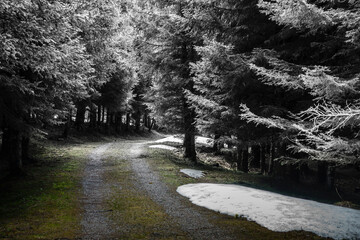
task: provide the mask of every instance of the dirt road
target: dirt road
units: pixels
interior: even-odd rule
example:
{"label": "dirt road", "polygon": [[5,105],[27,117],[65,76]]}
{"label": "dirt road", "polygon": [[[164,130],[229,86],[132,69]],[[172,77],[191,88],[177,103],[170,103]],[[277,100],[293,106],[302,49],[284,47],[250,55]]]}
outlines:
{"label": "dirt road", "polygon": [[[189,207],[189,204],[184,204],[185,199],[181,196],[171,191],[158,175],[151,167],[143,155],[146,151],[146,141],[134,141],[123,140],[106,144],[94,149],[89,156],[89,160],[85,169],[82,183],[83,187],[84,198],[82,202],[84,215],[82,223],[83,229],[83,239],[122,239],[121,230],[117,226],[117,222],[122,220],[110,217],[110,213],[113,209],[108,209],[107,203],[112,193],[114,182],[107,182],[107,178],[104,177],[108,171],[113,171],[112,167],[119,162],[125,162],[130,166],[129,170],[134,177],[130,178],[135,182],[130,183],[122,182],[122,185],[134,184],[138,194],[147,196],[162,209],[173,223],[174,227],[180,228],[185,234],[181,239],[234,239],[221,229],[210,223],[206,217],[194,208]],[[106,164],[106,158],[108,154],[110,148],[115,162],[111,164]],[[160,239],[164,237],[155,234],[152,239]],[[161,232],[158,228],[162,226],[157,226],[154,232]],[[121,188],[121,186],[116,187]]]}

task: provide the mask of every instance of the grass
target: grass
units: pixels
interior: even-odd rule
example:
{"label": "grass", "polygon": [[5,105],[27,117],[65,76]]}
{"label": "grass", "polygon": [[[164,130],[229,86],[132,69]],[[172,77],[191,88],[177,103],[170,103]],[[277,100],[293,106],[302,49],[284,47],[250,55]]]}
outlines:
{"label": "grass", "polygon": [[89,149],[93,148],[95,144],[70,145],[62,143],[48,142],[42,144],[42,148],[37,148],[37,151],[32,153],[35,163],[25,167],[26,175],[19,178],[6,178],[1,180],[0,185],[0,239],[46,239],[67,238],[72,239],[78,236],[81,232],[81,210],[78,200],[81,195],[81,176],[84,165]]}
{"label": "grass", "polygon": [[[233,183],[254,186],[256,186],[262,189],[273,190],[273,183],[269,177],[252,174],[245,174],[238,172],[213,168],[205,166],[190,166],[183,161],[180,157],[165,150],[155,149],[149,149],[147,157],[154,170],[161,176],[163,181],[167,183],[170,188],[176,194],[177,187],[181,185],[193,183]],[[188,200],[188,207],[194,207],[207,216],[214,225],[219,226],[227,232],[233,233],[234,236],[238,239],[260,239],[268,240],[291,239],[324,239],[312,233],[303,231],[279,232],[274,232],[267,229],[254,222],[241,217],[234,217],[222,214],[192,205]],[[191,178],[178,171],[183,168],[191,168],[201,170],[205,172],[205,177],[198,179]]]}
{"label": "grass", "polygon": [[163,208],[154,202],[143,192],[135,185],[136,181],[128,161],[121,158],[122,154],[119,149],[113,147],[110,150],[111,154],[106,160],[106,165],[110,167],[110,168],[105,177],[106,181],[114,186],[112,190],[112,193],[107,202],[108,206],[111,210],[109,214],[112,221],[116,224],[117,230],[115,237],[122,239],[188,239],[185,233],[182,232],[179,227],[165,212]]}

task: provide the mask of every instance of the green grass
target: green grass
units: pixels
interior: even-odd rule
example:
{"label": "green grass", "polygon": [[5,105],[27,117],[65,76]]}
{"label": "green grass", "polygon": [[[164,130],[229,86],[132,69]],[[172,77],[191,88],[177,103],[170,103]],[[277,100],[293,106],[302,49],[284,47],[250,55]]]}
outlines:
{"label": "green grass", "polygon": [[148,196],[134,185],[135,180],[128,161],[121,158],[122,153],[117,149],[113,147],[110,151],[110,156],[106,160],[106,165],[112,168],[107,173],[105,177],[107,182],[116,186],[112,188],[112,193],[107,202],[108,206],[111,210],[109,213],[111,218],[117,227],[116,237],[122,239],[188,239],[185,233],[182,232],[177,224],[173,222],[171,218],[167,215],[162,207],[157,204]]}
{"label": "green grass", "polygon": [[0,187],[0,239],[41,239],[74,238],[81,234],[81,208],[78,200],[81,195],[81,176],[88,152],[94,147],[94,144],[86,144],[69,146],[65,143],[51,143],[42,143],[42,147],[32,154],[36,162],[24,168],[26,175],[19,178],[6,178],[1,180]]}
{"label": "green grass", "polygon": [[[273,184],[270,177],[262,176],[255,174],[246,174],[234,171],[225,170],[204,166],[190,166],[187,164],[178,156],[165,150],[155,149],[149,149],[147,157],[153,169],[161,176],[163,181],[167,183],[170,188],[176,194],[177,187],[185,184],[194,183],[231,183],[248,185],[270,190],[273,189]],[[226,231],[231,233],[238,239],[244,240],[261,239],[267,240],[292,239],[324,239],[315,235],[315,234],[303,231],[293,231],[284,233],[271,231],[261,226],[255,222],[246,220],[245,218],[239,217],[234,217],[222,214],[199,207],[191,205],[190,201],[187,201],[188,206],[194,207],[203,214],[208,217],[213,224],[220,227]],[[191,168],[201,170],[205,172],[205,177],[198,179],[192,179],[179,171],[183,168]]]}

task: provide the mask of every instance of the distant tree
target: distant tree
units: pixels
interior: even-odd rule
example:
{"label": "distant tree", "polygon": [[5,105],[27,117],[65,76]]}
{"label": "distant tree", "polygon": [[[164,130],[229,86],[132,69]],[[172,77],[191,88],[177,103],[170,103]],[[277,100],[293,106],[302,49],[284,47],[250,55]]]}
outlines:
{"label": "distant tree", "polygon": [[193,91],[193,84],[190,74],[190,63],[196,61],[196,56],[194,47],[197,43],[191,31],[192,23],[186,14],[187,8],[191,6],[187,2],[179,1],[168,2],[162,1],[136,1],[128,4],[133,7],[131,11],[135,27],[138,31],[138,37],[135,42],[135,46],[138,53],[138,60],[144,64],[141,64],[143,75],[152,79],[153,83],[153,87],[151,93],[152,97],[150,101],[153,103],[151,109],[155,111],[154,115],[158,123],[164,122],[173,129],[178,129],[185,133],[184,144],[185,151],[183,155],[196,163],[195,140],[195,113],[188,102],[184,90]]}

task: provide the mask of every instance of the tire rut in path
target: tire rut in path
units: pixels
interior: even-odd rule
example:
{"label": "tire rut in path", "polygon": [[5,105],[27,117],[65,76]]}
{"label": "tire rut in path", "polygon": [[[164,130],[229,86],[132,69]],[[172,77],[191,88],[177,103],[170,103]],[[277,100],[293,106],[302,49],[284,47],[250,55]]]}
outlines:
{"label": "tire rut in path", "polygon": [[183,231],[188,233],[193,239],[221,239],[225,240],[230,239],[236,239],[228,233],[209,222],[207,218],[193,208],[189,208],[182,203],[182,197],[179,195],[174,195],[160,179],[158,175],[153,171],[145,159],[140,157],[144,151],[144,144],[140,143],[136,144],[133,144],[129,150],[129,155],[128,159],[131,161],[132,168],[139,182],[139,187],[146,191],[155,202],[162,206],[169,215],[179,224]]}
{"label": "tire rut in path", "polygon": [[104,208],[104,201],[110,192],[110,188],[103,179],[103,175],[105,171],[102,159],[105,152],[113,143],[109,143],[96,148],[89,156],[89,160],[84,170],[84,175],[82,183],[84,197],[81,202],[83,207],[83,217],[81,222],[83,235],[83,239],[110,239],[113,232],[110,221],[106,216],[107,209]]}

